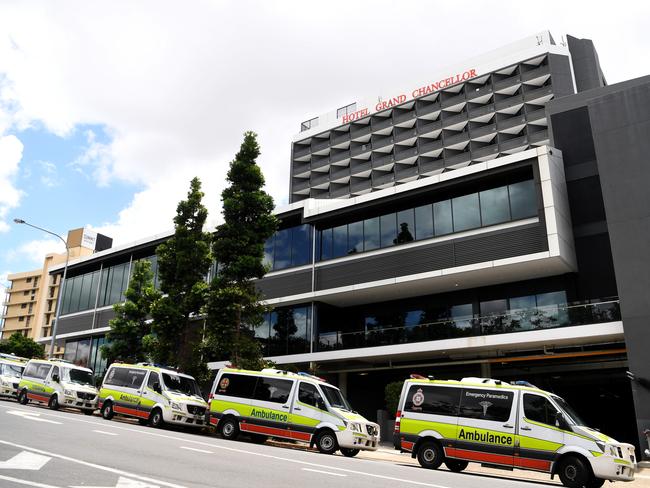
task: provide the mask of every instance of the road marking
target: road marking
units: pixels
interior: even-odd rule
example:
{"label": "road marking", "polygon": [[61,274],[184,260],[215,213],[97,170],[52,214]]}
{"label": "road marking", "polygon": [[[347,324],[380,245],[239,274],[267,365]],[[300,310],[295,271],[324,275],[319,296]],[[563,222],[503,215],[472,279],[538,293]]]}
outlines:
{"label": "road marking", "polygon": [[117,436],[118,434],[110,432],[108,432],[100,430],[93,430],[93,432],[99,433],[101,434],[113,436]]}
{"label": "road marking", "polygon": [[75,486],[70,486],[70,488],[159,488],[159,486],[153,484],[145,483],[120,476],[118,480],[116,485],[110,486],[102,486],[104,487],[95,486],[93,487],[85,485]]}
{"label": "road marking", "polygon": [[318,473],[330,475],[335,476],[344,477],[348,476],[346,474],[334,473],[321,470],[312,469],[308,468],[300,468],[304,471],[306,471]]}
{"label": "road marking", "polygon": [[[31,481],[28,481],[11,477],[4,476],[0,475],[0,480],[3,480],[19,484],[30,486],[36,488],[61,488],[56,486],[43,484]],[[84,487],[87,488],[89,487]]]}
{"label": "road marking", "polygon": [[25,451],[22,451],[10,459],[9,460],[0,462],[0,469],[11,470],[39,470],[52,458]]}
{"label": "road marking", "polygon": [[193,448],[192,447],[180,446],[181,449],[183,449],[198,452],[210,454],[213,454],[213,452],[208,450]]}
{"label": "road marking", "polygon": [[44,422],[53,424],[57,424],[61,425],[63,422],[54,421],[40,418],[41,414],[37,413],[21,411],[17,410],[10,410],[6,413],[13,415],[32,420],[39,422]]}
{"label": "road marking", "polygon": [[0,440],[0,444],[8,445],[14,447],[27,450],[52,457],[76,463],[96,469],[101,470],[122,476],[126,476],[150,483],[154,483],[158,485],[170,488],[187,488],[184,486],[161,481],[142,476],[117,469],[93,463],[46,451],[2,440]]}

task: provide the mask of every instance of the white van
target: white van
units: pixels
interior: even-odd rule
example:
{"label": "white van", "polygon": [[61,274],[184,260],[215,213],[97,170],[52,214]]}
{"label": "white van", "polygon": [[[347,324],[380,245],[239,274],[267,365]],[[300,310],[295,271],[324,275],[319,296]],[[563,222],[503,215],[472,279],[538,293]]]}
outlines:
{"label": "white van", "polygon": [[18,388],[18,401],[24,405],[31,401],[48,405],[53,410],[63,407],[79,408],[87,415],[92,415],[97,406],[98,391],[94,386],[93,373],[91,369],[78,366],[64,360],[39,360],[31,359],[25,366]]}
{"label": "white van", "polygon": [[28,359],[8,354],[0,353],[0,397],[16,398],[19,384],[21,376]]}
{"label": "white van", "polygon": [[412,453],[422,467],[436,469],[444,462],[451,471],[460,472],[471,462],[509,469],[525,469],[557,474],[564,485],[571,488],[598,488],[607,480],[633,481],[636,467],[635,446],[621,443],[587,426],[562,397],[539,389],[525,382],[510,383],[484,378],[466,378],[460,381],[438,381],[412,375],[411,379],[405,381],[399,402],[395,428],[395,449]]}
{"label": "white van", "polygon": [[207,405],[194,378],[171,369],[145,363],[132,364],[112,363],[105,376],[99,393],[101,414],[104,419],[109,420],[116,414],[137,418],[143,425],[148,423],[155,427],[161,427],[166,423],[195,427],[202,427],[206,425],[205,416]]}
{"label": "white van", "polygon": [[222,369],[217,373],[210,395],[210,423],[227,439],[236,439],[240,431],[248,434],[254,441],[263,442],[269,437],[283,438],[305,442],[315,446],[323,453],[332,454],[338,450],[347,457],[355,456],[361,450],[377,450],[379,440],[379,427],[355,412],[338,389],[324,380],[304,373],[293,373],[272,369],[257,371]]}

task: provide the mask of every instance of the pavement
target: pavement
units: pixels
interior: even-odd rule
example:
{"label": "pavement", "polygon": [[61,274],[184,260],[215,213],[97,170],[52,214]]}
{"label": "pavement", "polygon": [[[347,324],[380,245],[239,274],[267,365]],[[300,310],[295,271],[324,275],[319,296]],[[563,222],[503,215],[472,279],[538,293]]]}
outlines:
{"label": "pavement", "polygon": [[[126,419],[104,420],[97,416],[87,417],[74,411],[53,411],[33,405],[22,406],[12,401],[0,401],[0,488],[17,488],[29,486],[43,488],[117,488],[288,487],[330,488],[335,483],[338,488],[428,487],[435,488],[519,488],[560,485],[557,480],[551,481],[547,475],[522,471],[499,471],[472,465],[463,473],[453,473],[442,468],[436,471],[424,470],[407,454],[401,454],[386,446],[373,453],[363,452],[353,459],[338,455],[326,456],[299,445],[274,441],[259,445],[243,441],[227,441],[200,431],[189,432],[178,429],[154,429]],[[645,469],[634,482],[616,485],[631,487],[650,487],[650,473]]]}

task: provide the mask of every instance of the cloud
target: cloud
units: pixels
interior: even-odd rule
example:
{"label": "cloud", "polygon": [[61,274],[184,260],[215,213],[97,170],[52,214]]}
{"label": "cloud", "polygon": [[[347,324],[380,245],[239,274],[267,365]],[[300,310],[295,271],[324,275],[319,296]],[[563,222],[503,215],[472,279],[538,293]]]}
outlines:
{"label": "cloud", "polygon": [[0,137],[0,232],[5,232],[9,230],[9,226],[6,221],[8,213],[11,209],[18,206],[23,193],[14,184],[14,180],[19,168],[19,164],[22,158],[23,148],[22,142],[14,135]]}
{"label": "cloud", "polygon": [[41,174],[40,179],[42,185],[49,188],[59,186],[61,182],[58,177],[57,167],[54,163],[47,161],[36,161],[41,170]]}
{"label": "cloud", "polygon": [[27,263],[35,269],[42,266],[46,255],[50,253],[65,253],[65,247],[60,240],[53,238],[45,238],[28,241],[15,248],[8,251],[6,256],[7,262],[16,262]]}
{"label": "cloud", "polygon": [[[547,1],[547,8],[531,19],[528,4],[513,1],[500,4],[498,24],[485,22],[484,9],[469,1],[437,4],[415,1],[333,1],[322,4],[301,1],[189,2],[179,8],[177,2],[146,0],[135,3],[127,1],[100,2],[70,1],[55,6],[48,2],[4,2],[0,10],[0,136],[11,128],[17,129],[36,124],[64,137],[85,124],[105,127],[109,137],[102,141],[89,132],[83,153],[70,163],[103,187],[122,180],[141,188],[111,222],[87,222],[119,240],[130,240],[170,228],[177,201],[185,195],[192,176],[202,178],[212,223],[219,220],[219,199],[229,162],[237,152],[244,130],[257,130],[262,150],[259,162],[267,179],[267,188],[278,203],[287,203],[290,144],[302,121],[368,96],[386,93],[406,83],[424,81],[444,67],[550,27],[595,40],[607,79],[612,82],[647,73],[645,25],[649,7],[641,1],[625,9],[597,8],[561,1]],[[623,34],[610,26],[626,25]]]}

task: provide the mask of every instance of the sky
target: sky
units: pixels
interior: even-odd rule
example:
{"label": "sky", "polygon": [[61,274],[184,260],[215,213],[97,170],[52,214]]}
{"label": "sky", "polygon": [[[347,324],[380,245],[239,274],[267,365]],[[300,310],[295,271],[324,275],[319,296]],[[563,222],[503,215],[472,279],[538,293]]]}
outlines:
{"label": "sky", "polygon": [[262,150],[258,161],[266,177],[266,188],[278,205],[287,204],[291,139],[299,130],[300,122],[353,102],[391,91],[408,83],[425,81],[448,66],[547,29],[559,40],[564,33],[594,40],[608,84],[650,74],[649,2],[546,1],[539,5],[518,1],[347,0],[307,1],[201,1],[53,1],[0,0],[0,298],[9,273],[41,268],[46,252],[63,252],[65,247],[52,236],[12,221],[15,217],[63,235],[70,229],[86,227],[114,238],[114,246],[172,229],[176,205],[186,195],[193,176],[201,178],[211,227],[220,222],[220,197],[229,163],[239,149],[245,130],[257,131]]}

